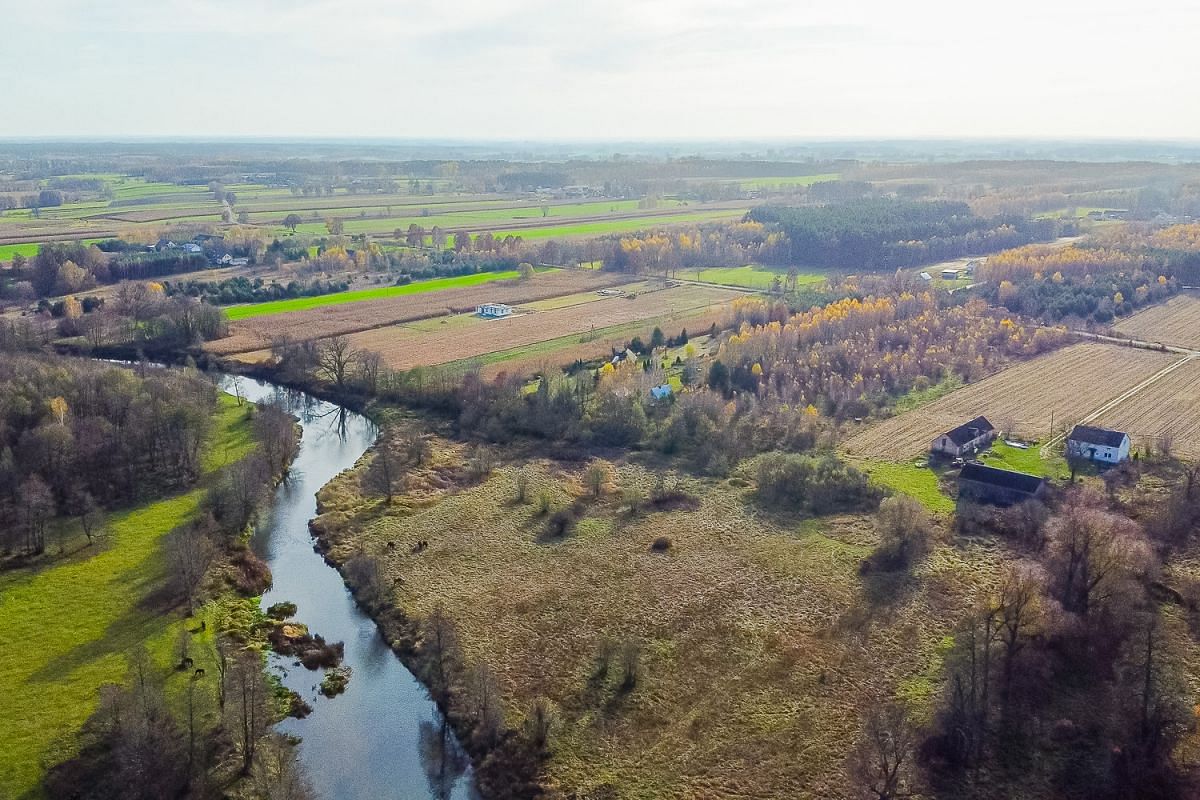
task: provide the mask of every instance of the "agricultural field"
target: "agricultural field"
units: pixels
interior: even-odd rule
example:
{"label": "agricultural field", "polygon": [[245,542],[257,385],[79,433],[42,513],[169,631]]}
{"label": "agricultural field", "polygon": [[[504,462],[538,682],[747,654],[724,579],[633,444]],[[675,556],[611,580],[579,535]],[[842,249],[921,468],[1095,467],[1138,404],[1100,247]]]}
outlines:
{"label": "agricultural field", "polygon": [[209,342],[206,346],[211,352],[222,354],[243,353],[267,348],[275,338],[285,335],[297,340],[320,338],[473,310],[479,303],[492,302],[516,304],[600,289],[629,281],[629,276],[596,271],[563,270],[538,274],[528,280],[498,281],[478,286],[469,286],[323,306],[316,308],[241,319],[232,323],[230,337]]}
{"label": "agricultural field", "polygon": [[444,331],[424,331],[401,325],[377,328],[354,334],[349,338],[356,348],[380,353],[386,365],[395,369],[407,369],[422,365],[435,365],[486,356],[502,350],[516,358],[542,354],[543,343],[571,336],[594,335],[617,326],[657,319],[694,318],[699,311],[716,311],[736,297],[738,293],[722,289],[687,285],[676,285],[632,296],[599,297],[593,302],[540,312],[518,313],[510,318],[495,320],[476,319],[472,324],[451,325]]}
{"label": "agricultural field", "polygon": [[1177,356],[1139,349],[1096,343],[1076,344],[1009,367],[908,412],[869,425],[843,443],[843,449],[852,456],[902,461],[926,451],[934,436],[977,415],[985,415],[998,429],[1011,425],[1015,434],[1034,441],[1049,435],[1052,418],[1055,430],[1059,432],[1138,386],[1178,360]]}
{"label": "agricultural field", "polygon": [[[780,281],[786,281],[788,273],[787,269],[776,269],[754,265],[748,265],[740,267],[717,267],[692,270],[680,270],[679,277],[696,280],[702,282],[763,291],[770,289],[777,277]],[[797,286],[822,284],[828,277],[823,273],[811,271],[800,271],[797,277]]]}
{"label": "agricultural field", "polygon": [[703,207],[691,207],[693,209],[665,215],[661,212],[648,212],[648,216],[632,216],[622,219],[604,219],[584,221],[570,224],[553,224],[524,227],[498,227],[494,235],[501,236],[510,234],[518,235],[527,240],[592,236],[622,233],[630,233],[651,228],[667,226],[740,219],[748,209],[744,207],[705,211]]}
{"label": "agricultural field", "polygon": [[236,320],[299,311],[327,306],[425,293],[447,289],[476,286],[495,281],[514,280],[520,277],[520,272],[508,271],[480,273],[421,281],[397,286],[388,286],[306,297],[232,306],[225,310],[227,319]]}
{"label": "agricultural field", "polygon": [[586,362],[610,357],[614,350],[623,346],[636,336],[647,342],[657,326],[667,338],[678,337],[684,330],[692,337],[708,332],[713,325],[721,326],[727,323],[729,315],[725,304],[691,312],[657,317],[613,326],[581,334],[573,334],[525,346],[495,351],[472,359],[473,363],[481,365],[481,374],[488,379],[503,374],[528,376],[537,373],[550,374],[578,360]]}
{"label": "agricultural field", "polygon": [[1200,360],[1192,359],[1127,401],[1100,415],[1095,424],[1128,432],[1135,448],[1141,448],[1148,439],[1153,439],[1156,451],[1166,436],[1170,438],[1174,452],[1188,458],[1200,458]]}
{"label": "agricultural field", "polygon": [[1181,294],[1171,298],[1167,302],[1144,309],[1120,321],[1113,329],[1116,334],[1149,342],[1157,342],[1200,350],[1200,296],[1193,294]]}
{"label": "agricultural field", "polygon": [[[1000,549],[971,543],[939,545],[903,589],[885,578],[863,579],[858,569],[878,541],[868,518],[854,515],[802,520],[763,514],[743,487],[750,470],[726,481],[667,474],[666,480],[694,498],[694,505],[629,512],[617,488],[653,486],[656,476],[635,465],[620,465],[612,487],[600,499],[583,499],[586,510],[574,534],[547,541],[536,499],[544,495],[553,509],[585,496],[581,466],[540,460],[499,468],[482,483],[447,490],[437,476],[465,458],[461,446],[439,443],[427,471],[415,473],[391,514],[374,515],[375,500],[358,497],[354,472],[338,478],[320,494],[335,558],[343,559],[360,549],[380,557],[399,608],[418,620],[440,605],[455,624],[465,663],[492,668],[510,720],[518,720],[539,697],[550,704],[556,718],[546,772],[551,787],[580,796],[634,798],[847,796],[846,763],[865,711],[884,698],[902,699],[920,724],[930,717],[953,624],[998,571],[1006,556]],[[621,650],[628,643],[641,651],[635,688],[622,690]],[[514,501],[519,473],[528,481],[527,502]],[[655,553],[650,543],[669,534],[670,549]],[[429,544],[417,557],[408,553],[418,540]],[[617,653],[602,661],[607,640]]]}
{"label": "agricultural field", "polygon": [[[42,569],[13,570],[0,576],[0,692],[0,728],[7,734],[0,738],[0,798],[39,797],[37,788],[44,769],[73,755],[76,731],[97,706],[99,686],[124,679],[129,651],[141,641],[165,673],[173,660],[180,626],[198,624],[162,614],[149,593],[162,582],[167,567],[160,545],[161,536],[193,516],[204,490],[200,488],[110,516],[106,535],[99,545],[74,553]],[[246,410],[227,395],[222,395],[221,413],[203,461],[206,474],[249,454],[254,447]],[[188,680],[187,674],[170,670],[169,691],[175,691]],[[193,641],[197,650],[207,645],[207,634],[197,634]]]}

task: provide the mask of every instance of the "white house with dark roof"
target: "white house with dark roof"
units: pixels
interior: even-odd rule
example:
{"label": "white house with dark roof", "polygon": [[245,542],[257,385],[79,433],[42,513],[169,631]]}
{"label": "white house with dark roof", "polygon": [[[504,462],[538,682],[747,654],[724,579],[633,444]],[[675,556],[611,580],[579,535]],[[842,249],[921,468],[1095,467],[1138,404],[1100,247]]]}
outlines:
{"label": "white house with dark roof", "polygon": [[953,458],[957,458],[972,454],[989,445],[997,437],[997,431],[985,417],[980,416],[940,435],[933,440],[930,447],[931,453]]}
{"label": "white house with dark roof", "polygon": [[1066,442],[1066,453],[1068,457],[1083,458],[1105,464],[1117,464],[1128,459],[1130,454],[1131,441],[1127,433],[1092,426],[1076,425],[1068,436]]}

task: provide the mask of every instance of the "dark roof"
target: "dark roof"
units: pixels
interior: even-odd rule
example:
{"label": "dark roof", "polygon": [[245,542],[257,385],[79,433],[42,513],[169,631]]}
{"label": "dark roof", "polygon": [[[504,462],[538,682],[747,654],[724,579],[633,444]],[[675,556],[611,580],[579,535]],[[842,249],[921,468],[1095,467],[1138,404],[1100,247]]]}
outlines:
{"label": "dark roof", "polygon": [[1033,495],[1044,483],[1044,478],[1024,473],[992,467],[981,464],[971,462],[964,465],[960,473],[960,480],[967,480]]}
{"label": "dark roof", "polygon": [[1095,427],[1080,425],[1075,425],[1068,438],[1072,440],[1107,447],[1119,448],[1127,434],[1123,432]]}
{"label": "dark roof", "polygon": [[985,417],[980,416],[951,430],[943,435],[951,439],[954,444],[961,446],[977,438],[982,434],[994,431],[994,427]]}

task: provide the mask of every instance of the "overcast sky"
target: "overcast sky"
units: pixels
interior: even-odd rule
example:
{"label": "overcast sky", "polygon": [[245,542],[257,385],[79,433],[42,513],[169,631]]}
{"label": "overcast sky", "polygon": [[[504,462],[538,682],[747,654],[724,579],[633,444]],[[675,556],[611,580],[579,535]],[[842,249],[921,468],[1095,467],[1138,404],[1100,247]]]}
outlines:
{"label": "overcast sky", "polygon": [[1013,0],[989,4],[954,0],[668,0],[118,0],[0,0],[0,136],[333,136],[558,139],[1000,136],[1200,138],[1200,105],[1194,97],[1200,70],[1200,4],[1193,0]]}

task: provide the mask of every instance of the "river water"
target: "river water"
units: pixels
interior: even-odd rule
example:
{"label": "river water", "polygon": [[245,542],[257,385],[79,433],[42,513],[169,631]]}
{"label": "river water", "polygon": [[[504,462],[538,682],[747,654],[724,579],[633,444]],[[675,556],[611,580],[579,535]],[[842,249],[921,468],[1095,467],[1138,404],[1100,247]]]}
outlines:
{"label": "river water", "polygon": [[354,464],[375,439],[376,427],[366,418],[308,395],[249,378],[226,378],[226,391],[239,382],[242,395],[255,402],[277,401],[298,418],[303,430],[300,448],[286,481],[277,490],[269,514],[252,538],[252,547],[271,567],[274,584],[262,598],[263,607],[285,600],[298,605],[297,618],[330,642],[345,641],[345,664],[353,670],[346,692],[330,700],[316,692],[323,673],[305,669],[290,658],[272,657],[271,667],[279,673],[284,684],[310,702],[314,711],[304,720],[288,718],[277,729],[300,738],[299,755],[318,794],[324,800],[427,800],[465,800],[476,797],[468,760],[424,688],[391,651],[371,619],[359,609],[339,575],[314,549],[307,522],[316,515],[316,492],[332,478]]}

